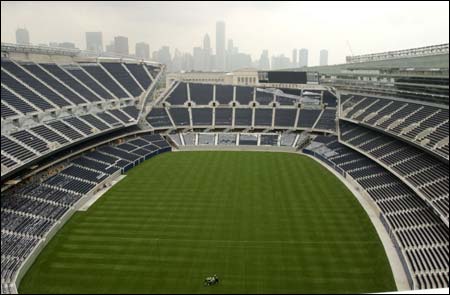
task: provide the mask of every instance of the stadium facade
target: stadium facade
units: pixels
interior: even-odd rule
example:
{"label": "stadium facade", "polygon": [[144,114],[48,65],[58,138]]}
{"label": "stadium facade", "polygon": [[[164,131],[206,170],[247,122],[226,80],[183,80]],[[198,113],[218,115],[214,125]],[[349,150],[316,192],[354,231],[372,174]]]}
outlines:
{"label": "stadium facade", "polygon": [[305,78],[301,83],[288,77],[301,77],[293,71],[282,71],[281,81],[269,72],[252,73],[253,78],[259,78],[255,85],[247,85],[231,80],[201,82],[173,77],[165,88],[159,88],[166,68],[164,64],[128,59],[86,57],[79,51],[2,44],[1,79],[1,102],[2,262],[1,279],[2,293],[16,293],[21,280],[41,250],[72,215],[99,191],[108,186],[123,173],[155,155],[173,150],[262,150],[285,151],[310,155],[339,174],[362,194],[374,207],[394,247],[410,289],[448,288],[449,284],[449,138],[448,51],[428,52],[422,56],[396,55],[388,61],[377,55],[355,58],[343,65],[300,69]]}

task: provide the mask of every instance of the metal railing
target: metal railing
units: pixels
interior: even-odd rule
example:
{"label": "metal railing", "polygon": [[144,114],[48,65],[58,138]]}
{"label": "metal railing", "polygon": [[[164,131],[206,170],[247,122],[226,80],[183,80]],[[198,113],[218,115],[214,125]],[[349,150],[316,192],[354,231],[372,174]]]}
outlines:
{"label": "metal railing", "polygon": [[444,54],[449,53],[449,43],[442,44],[409,49],[401,50],[370,54],[351,56],[346,56],[346,63],[354,63],[375,61],[399,58],[411,57],[420,56],[433,55]]}

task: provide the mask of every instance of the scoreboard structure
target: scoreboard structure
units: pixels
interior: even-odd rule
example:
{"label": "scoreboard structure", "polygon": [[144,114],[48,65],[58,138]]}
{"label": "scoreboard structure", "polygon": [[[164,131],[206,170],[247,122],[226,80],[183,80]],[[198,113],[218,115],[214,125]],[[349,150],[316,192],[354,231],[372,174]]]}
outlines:
{"label": "scoreboard structure", "polygon": [[318,84],[318,75],[317,73],[301,71],[259,71],[258,74],[258,79],[260,83],[273,83],[294,84]]}

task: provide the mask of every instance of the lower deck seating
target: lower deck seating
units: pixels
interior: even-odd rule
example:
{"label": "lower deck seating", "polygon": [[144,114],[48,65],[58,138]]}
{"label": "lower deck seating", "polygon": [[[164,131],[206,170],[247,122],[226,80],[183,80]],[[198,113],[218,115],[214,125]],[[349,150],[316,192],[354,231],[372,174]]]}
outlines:
{"label": "lower deck seating", "polygon": [[214,145],[215,143],[215,134],[209,134],[201,133],[199,134],[198,135],[198,145]]}
{"label": "lower deck seating", "polygon": [[390,235],[411,280],[412,285],[415,289],[436,288],[449,288],[449,237],[448,228],[433,210],[412,190],[395,176],[375,162],[353,150],[337,142],[337,137],[318,136],[304,151],[317,157],[340,173],[352,177],[364,190],[380,210],[380,218]]}
{"label": "lower deck seating", "polygon": [[340,127],[341,137],[342,141],[351,146],[370,155],[377,161],[385,165],[403,177],[410,186],[418,190],[436,209],[442,216],[448,220],[449,216],[449,189],[448,185],[449,177],[449,169],[448,164],[443,163],[431,155],[394,138],[377,132],[358,125],[346,122],[341,122]]}
{"label": "lower deck seating", "polygon": [[271,134],[261,134],[260,139],[260,145],[275,146],[279,145],[278,144],[279,135]]}
{"label": "lower deck seating", "polygon": [[290,133],[292,134],[282,134],[280,137],[280,146],[287,146],[291,147],[294,146],[297,136],[298,135]]}
{"label": "lower deck seating", "polygon": [[[2,292],[10,293],[15,291],[15,277],[22,264],[32,253],[37,245],[43,241],[48,233],[68,212],[72,212],[79,201],[110,176],[116,173],[123,172],[144,160],[154,155],[171,150],[170,146],[161,135],[144,135],[134,137],[119,145],[107,145],[74,158],[64,168],[40,183],[32,183],[10,189],[1,195],[1,240],[2,266],[1,270]],[[124,145],[130,150],[123,150]]]}
{"label": "lower deck seating", "polygon": [[[243,133],[229,133],[223,132],[199,133],[196,132],[192,133],[181,133],[171,134],[170,138],[180,146],[258,146],[286,147],[295,148],[297,143],[297,138],[300,136],[296,133]],[[154,144],[158,144],[158,142],[154,142]]]}
{"label": "lower deck seating", "polygon": [[237,136],[236,134],[226,133],[219,133],[218,136],[218,145],[236,145]]}

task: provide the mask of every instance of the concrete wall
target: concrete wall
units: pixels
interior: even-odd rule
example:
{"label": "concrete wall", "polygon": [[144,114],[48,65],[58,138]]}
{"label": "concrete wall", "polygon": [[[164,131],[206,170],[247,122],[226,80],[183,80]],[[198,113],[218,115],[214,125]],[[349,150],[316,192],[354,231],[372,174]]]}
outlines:
{"label": "concrete wall", "polygon": [[292,147],[286,147],[264,146],[232,146],[234,145],[227,146],[223,145],[219,146],[209,145],[201,145],[199,146],[179,146],[178,151],[255,151],[278,152],[286,152],[295,153],[296,149]]}
{"label": "concrete wall", "polygon": [[56,55],[39,54],[33,53],[12,52],[8,52],[7,56],[16,60],[28,61],[39,62],[46,62],[67,63],[73,63],[73,57],[68,56]]}

